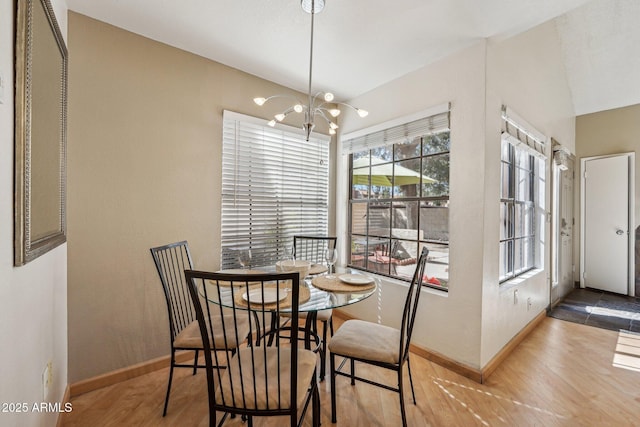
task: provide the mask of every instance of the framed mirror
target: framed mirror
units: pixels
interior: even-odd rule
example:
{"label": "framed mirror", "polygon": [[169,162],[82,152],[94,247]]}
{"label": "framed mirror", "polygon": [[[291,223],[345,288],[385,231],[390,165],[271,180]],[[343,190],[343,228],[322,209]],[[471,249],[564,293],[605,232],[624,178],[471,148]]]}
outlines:
{"label": "framed mirror", "polygon": [[55,248],[66,241],[66,132],[67,88],[67,50],[59,27],[49,0],[21,0],[17,2],[16,26],[15,115],[14,264],[20,266]]}

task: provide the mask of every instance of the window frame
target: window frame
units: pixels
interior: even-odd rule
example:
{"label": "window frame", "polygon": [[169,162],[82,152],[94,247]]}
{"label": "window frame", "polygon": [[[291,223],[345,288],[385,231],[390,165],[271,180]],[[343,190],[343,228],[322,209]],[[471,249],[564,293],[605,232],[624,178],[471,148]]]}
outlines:
{"label": "window frame", "polygon": [[[501,257],[504,244],[508,249],[506,264],[505,275],[499,278],[500,284],[509,281],[536,268],[536,260],[539,250],[536,244],[538,233],[535,218],[535,213],[537,205],[536,190],[539,173],[538,159],[528,151],[522,150],[510,142],[503,138],[501,144],[508,146],[509,151],[508,160],[501,158],[501,175],[505,170],[505,165],[509,166],[510,171],[508,181],[507,197],[503,197],[505,193],[502,186],[505,182],[505,178],[501,176],[501,213],[504,205],[507,207],[507,214],[504,219],[507,223],[507,235],[500,238],[500,251]],[[526,188],[527,195],[521,195],[516,184],[519,178],[528,174]],[[526,157],[530,169],[524,168],[518,164],[517,158],[518,154]],[[519,251],[520,261],[515,260]],[[502,257],[499,263],[502,269]],[[518,211],[526,213],[518,215]],[[518,247],[526,249],[518,251]],[[527,226],[526,221],[531,222]]]}
{"label": "window frame", "polygon": [[[500,206],[499,211],[500,231],[498,247],[498,281],[501,286],[533,270],[543,268],[544,261],[543,250],[546,215],[545,209],[547,186],[546,181],[546,137],[539,132],[507,106],[502,106],[502,127],[500,155]],[[522,195],[522,188],[517,185],[522,178],[528,174],[526,194]],[[505,180],[505,165],[511,165],[511,171]],[[518,252],[519,243],[528,239],[530,243],[521,245],[522,249]],[[528,169],[522,168],[521,163],[528,163]],[[518,205],[523,215],[518,216]],[[528,223],[522,223],[522,218],[528,219]],[[505,157],[505,146],[509,154]],[[508,181],[508,186],[505,190],[505,181]],[[516,258],[520,259],[519,265]],[[505,212],[504,206],[508,207]],[[519,235],[517,229],[521,230]]]}
{"label": "window frame", "polygon": [[265,120],[225,110],[223,114],[221,208],[221,269],[238,268],[236,252],[240,249],[249,248],[252,252],[251,267],[273,265],[290,254],[294,235],[300,234],[315,235],[327,235],[329,226],[330,136],[314,133],[308,142],[303,130],[278,123],[275,127],[269,126]]}
{"label": "window frame", "polygon": [[[447,221],[447,237],[449,232],[450,169],[451,155],[451,133],[447,125],[446,129],[420,135],[418,155],[398,158],[396,149],[398,145],[406,144],[406,141],[368,148],[358,152],[349,154],[348,163],[348,211],[347,231],[350,244],[347,256],[347,265],[352,268],[407,282],[411,281],[411,277],[395,275],[391,274],[391,264],[388,268],[388,272],[382,272],[368,267],[368,260],[362,266],[353,264],[352,250],[354,239],[359,238],[367,242],[364,248],[364,253],[368,255],[371,249],[371,241],[382,243],[387,241],[389,246],[393,246],[397,242],[411,242],[418,250],[423,244],[430,248],[435,245],[446,246],[447,256],[446,269],[449,265],[448,258],[450,243],[449,241],[420,238],[422,211],[429,204],[433,203],[435,208],[445,208]],[[368,150],[368,159],[374,158],[373,150],[385,146],[391,154],[391,159],[379,164],[369,161],[369,176],[368,185],[369,191],[374,187],[371,183],[371,173],[372,167],[391,164],[394,173],[392,180],[396,178],[395,171],[396,165],[406,161],[419,160],[419,170],[424,172],[425,160],[447,157],[447,193],[433,196],[425,195],[424,183],[419,183],[419,194],[414,196],[397,196],[396,191],[397,186],[392,186],[388,197],[372,198],[369,194],[363,199],[354,198],[354,154],[362,153]],[[385,236],[373,233],[369,230],[370,220],[366,220],[365,233],[354,232],[353,223],[354,206],[365,205],[367,219],[371,217],[370,210],[378,205],[387,206],[389,213],[389,226]],[[393,229],[394,215],[395,209],[393,204],[412,203],[417,203],[416,222],[416,234],[414,239],[394,236]],[[447,133],[447,149],[435,152],[430,152],[424,148],[431,136]],[[422,285],[440,290],[448,291],[448,276],[446,283],[438,285],[424,280]],[[430,264],[437,264],[435,257],[430,257]]]}

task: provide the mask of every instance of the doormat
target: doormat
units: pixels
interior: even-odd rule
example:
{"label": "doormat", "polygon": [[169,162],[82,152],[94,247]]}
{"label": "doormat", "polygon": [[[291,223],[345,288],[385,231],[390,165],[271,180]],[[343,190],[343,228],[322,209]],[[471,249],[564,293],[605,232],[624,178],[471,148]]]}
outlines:
{"label": "doormat", "polygon": [[640,298],[626,296],[587,288],[585,289],[575,289],[553,308],[548,315],[554,318],[616,331],[621,330],[640,332]]}

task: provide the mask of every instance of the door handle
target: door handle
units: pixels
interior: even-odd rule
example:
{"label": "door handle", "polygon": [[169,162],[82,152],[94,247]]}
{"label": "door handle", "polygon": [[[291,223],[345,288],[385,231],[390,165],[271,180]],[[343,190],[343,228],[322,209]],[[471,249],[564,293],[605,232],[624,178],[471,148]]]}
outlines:
{"label": "door handle", "polygon": [[618,229],[617,231],[616,229],[616,234],[618,235],[622,235],[624,234],[623,230]]}

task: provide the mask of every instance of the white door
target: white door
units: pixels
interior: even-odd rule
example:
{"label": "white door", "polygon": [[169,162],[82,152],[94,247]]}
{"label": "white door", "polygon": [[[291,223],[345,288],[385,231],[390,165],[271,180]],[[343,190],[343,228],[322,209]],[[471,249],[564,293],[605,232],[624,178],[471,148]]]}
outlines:
{"label": "white door", "polygon": [[555,303],[570,293],[574,286],[574,253],[573,248],[574,224],[574,171],[575,157],[563,151],[555,151],[554,156],[553,169],[552,232],[552,281],[551,304]]}
{"label": "white door", "polygon": [[583,160],[583,204],[583,254],[581,286],[623,294],[628,294],[629,285],[629,155],[618,155],[609,157],[587,159]]}

